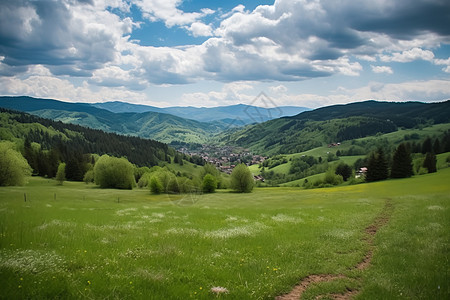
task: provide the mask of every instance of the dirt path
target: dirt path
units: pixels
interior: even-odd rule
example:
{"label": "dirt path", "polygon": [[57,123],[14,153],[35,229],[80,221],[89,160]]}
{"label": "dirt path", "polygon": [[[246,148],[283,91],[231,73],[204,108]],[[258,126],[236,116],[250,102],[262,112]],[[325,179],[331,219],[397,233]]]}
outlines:
{"label": "dirt path", "polygon": [[[370,266],[373,256],[374,246],[374,237],[378,230],[388,222],[393,210],[393,205],[391,199],[386,199],[386,201],[382,211],[378,215],[375,219],[372,224],[365,228],[365,235],[363,239],[369,246],[369,249],[361,262],[349,269],[364,270]],[[300,283],[294,287],[290,293],[276,297],[275,300],[298,300],[311,284],[323,282],[329,282],[338,279],[348,278],[346,275],[340,274],[317,274],[313,275],[310,275],[302,279]],[[358,291],[349,289],[343,294],[328,294],[319,296],[315,299],[321,299],[325,297],[342,300],[350,298],[358,293]]]}

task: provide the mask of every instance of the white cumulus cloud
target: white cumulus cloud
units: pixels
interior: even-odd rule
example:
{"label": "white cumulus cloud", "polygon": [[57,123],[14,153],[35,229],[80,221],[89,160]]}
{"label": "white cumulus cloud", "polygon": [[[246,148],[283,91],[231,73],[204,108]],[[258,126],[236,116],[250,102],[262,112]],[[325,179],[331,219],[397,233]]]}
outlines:
{"label": "white cumulus cloud", "polygon": [[377,66],[371,65],[371,68],[374,73],[382,73],[393,74],[393,71],[391,67],[387,66]]}

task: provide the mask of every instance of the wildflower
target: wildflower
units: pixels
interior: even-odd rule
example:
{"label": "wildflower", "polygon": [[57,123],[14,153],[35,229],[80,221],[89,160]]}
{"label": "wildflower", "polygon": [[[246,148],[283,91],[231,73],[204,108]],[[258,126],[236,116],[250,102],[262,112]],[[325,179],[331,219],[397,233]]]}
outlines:
{"label": "wildflower", "polygon": [[219,286],[217,287],[213,287],[211,288],[211,292],[217,294],[217,295],[225,293],[229,293],[228,289],[223,287],[219,287]]}
{"label": "wildflower", "polygon": [[133,283],[134,282],[130,281],[129,284],[132,285]]}
{"label": "wildflower", "polygon": [[89,280],[87,281],[88,285],[91,285],[91,282]]}
{"label": "wildflower", "polygon": [[18,287],[19,289],[23,287],[21,286],[20,284]]}
{"label": "wildflower", "polygon": [[201,287],[198,289],[202,290],[204,288]]}

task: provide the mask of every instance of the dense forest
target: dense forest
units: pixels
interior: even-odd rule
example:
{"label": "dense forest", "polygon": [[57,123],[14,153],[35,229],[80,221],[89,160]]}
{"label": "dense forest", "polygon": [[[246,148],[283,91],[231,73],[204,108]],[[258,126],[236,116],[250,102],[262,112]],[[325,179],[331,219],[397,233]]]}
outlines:
{"label": "dense forest", "polygon": [[46,119],[20,112],[0,108],[0,140],[8,140],[17,144],[36,175],[52,177],[56,175],[59,162],[66,162],[67,179],[74,180],[81,180],[93,158],[90,154],[100,155],[105,154],[118,157],[125,157],[132,163],[138,166],[145,166],[150,167],[174,160],[180,162],[184,159],[193,161],[199,164],[204,164],[201,160],[184,156],[165,144],[153,140],[121,135],[113,133],[107,133],[103,131]]}

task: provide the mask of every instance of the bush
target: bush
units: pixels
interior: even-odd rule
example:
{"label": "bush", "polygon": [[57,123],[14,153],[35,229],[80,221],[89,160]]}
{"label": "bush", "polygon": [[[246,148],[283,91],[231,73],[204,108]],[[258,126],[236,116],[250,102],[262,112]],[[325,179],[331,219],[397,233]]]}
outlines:
{"label": "bush", "polygon": [[164,190],[163,186],[160,181],[158,177],[155,175],[153,175],[150,180],[149,184],[150,188],[150,191],[154,194],[159,194],[163,192]]}
{"label": "bush", "polygon": [[244,193],[249,193],[253,190],[254,184],[254,180],[252,175],[250,171],[246,165],[244,164],[239,164],[234,168],[232,173],[231,176],[231,188],[237,192]]}
{"label": "bush", "polygon": [[105,154],[101,156],[95,165],[94,170],[94,182],[102,188],[104,188],[132,189],[135,184],[134,177],[134,168],[132,164],[125,158],[121,158],[111,157]]}
{"label": "bush", "polygon": [[59,185],[63,185],[63,183],[66,179],[65,171],[66,165],[65,163],[60,163],[57,170],[56,177],[57,178],[55,178]]}
{"label": "bush", "polygon": [[9,142],[2,142],[0,145],[0,186],[8,186],[21,185],[25,184],[25,177],[31,175],[32,170],[28,163],[21,153],[15,150],[13,144]]}
{"label": "bush", "polygon": [[216,178],[212,175],[210,174],[206,174],[203,179],[202,188],[204,193],[214,193],[217,186],[217,182]]}
{"label": "bush", "polygon": [[329,170],[325,175],[324,179],[324,183],[326,184],[333,185],[338,185],[342,183],[344,181],[342,176],[340,175],[335,174],[332,170]]}
{"label": "bush", "polygon": [[85,174],[83,178],[83,180],[86,184],[93,183],[94,181],[94,173],[93,169],[89,170],[85,173]]}

